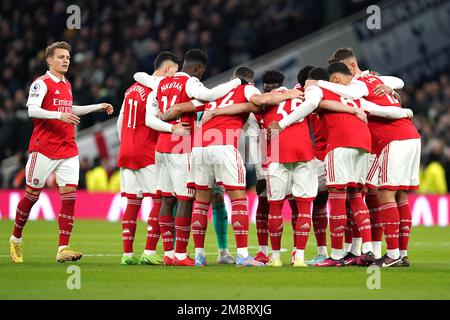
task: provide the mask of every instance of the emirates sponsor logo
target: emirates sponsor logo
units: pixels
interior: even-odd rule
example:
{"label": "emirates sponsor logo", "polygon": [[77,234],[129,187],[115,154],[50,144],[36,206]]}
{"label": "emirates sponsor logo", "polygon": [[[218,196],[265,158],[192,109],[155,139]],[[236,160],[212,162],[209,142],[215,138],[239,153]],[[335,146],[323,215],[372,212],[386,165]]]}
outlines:
{"label": "emirates sponsor logo", "polygon": [[72,100],[70,99],[60,99],[54,98],[53,100],[53,104],[54,106],[63,107],[72,107]]}

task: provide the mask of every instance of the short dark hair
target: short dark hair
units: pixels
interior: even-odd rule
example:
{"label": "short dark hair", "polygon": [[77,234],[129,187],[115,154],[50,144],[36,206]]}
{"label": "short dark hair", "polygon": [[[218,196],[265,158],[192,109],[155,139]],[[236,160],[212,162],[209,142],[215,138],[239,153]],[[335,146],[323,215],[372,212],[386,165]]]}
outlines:
{"label": "short dark hair", "polygon": [[350,70],[349,69],[344,63],[340,62],[337,62],[330,64],[327,69],[328,73],[330,76],[335,73],[340,73],[342,74],[351,76],[352,75]]}
{"label": "short dark hair", "polygon": [[328,63],[331,64],[337,62],[341,62],[341,61],[351,57],[355,57],[354,52],[352,48],[340,48],[336,50],[328,60]]}
{"label": "short dark hair", "polygon": [[154,62],[154,70],[155,70],[159,69],[164,62],[168,60],[169,60],[179,65],[180,65],[180,61],[178,57],[173,53],[169,51],[163,51],[157,56]]}
{"label": "short dark hair", "polygon": [[310,71],[315,67],[309,65],[304,67],[298,72],[297,76],[297,80],[299,84],[303,87],[305,86],[305,83],[308,78],[308,75]]}
{"label": "short dark hair", "polygon": [[199,49],[189,49],[185,54],[184,59],[184,63],[189,64],[194,63],[198,63],[205,67],[208,65],[208,58],[207,54],[203,51]]}
{"label": "short dark hair", "polygon": [[236,79],[238,77],[243,79],[249,82],[253,82],[254,80],[254,72],[250,67],[246,66],[238,66],[234,71],[233,75]]}
{"label": "short dark hair", "polygon": [[53,56],[55,49],[64,49],[70,52],[71,51],[71,47],[68,43],[64,41],[59,41],[61,42],[55,42],[49,45],[45,50],[45,57],[46,59]]}
{"label": "short dark hair", "polygon": [[323,80],[328,81],[329,79],[329,75],[327,70],[323,68],[317,67],[312,69],[311,69],[308,75],[308,79],[313,80]]}
{"label": "short dark hair", "polygon": [[283,73],[279,70],[277,69],[273,69],[275,70],[268,70],[263,73],[261,77],[261,80],[263,84],[277,84],[280,86],[283,84],[285,77]]}

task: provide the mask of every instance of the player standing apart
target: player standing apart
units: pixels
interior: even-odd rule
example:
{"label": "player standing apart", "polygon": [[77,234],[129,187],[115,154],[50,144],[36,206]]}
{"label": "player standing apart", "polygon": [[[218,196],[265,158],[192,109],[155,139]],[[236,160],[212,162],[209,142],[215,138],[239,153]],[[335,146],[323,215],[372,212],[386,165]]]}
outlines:
{"label": "player standing apart", "polygon": [[45,53],[46,61],[49,69],[46,74],[34,80],[30,88],[27,104],[29,116],[33,118],[34,129],[30,141],[29,149],[30,155],[26,167],[26,184],[25,195],[18,204],[13,233],[9,240],[12,262],[19,263],[23,262],[22,245],[22,231],[28,219],[30,211],[37,201],[49,175],[54,171],[61,196],[61,208],[58,215],[59,237],[59,245],[56,257],[57,262],[76,261],[82,257],[82,253],[74,251],[68,246],[74,222],[74,209],[79,176],[79,166],[78,151],[75,139],[75,127],[80,121],[79,116],[96,111],[102,111],[112,115],[113,107],[109,104],[105,103],[83,106],[73,105],[71,84],[65,77],[70,64],[70,45],[65,42],[55,42],[46,48]]}

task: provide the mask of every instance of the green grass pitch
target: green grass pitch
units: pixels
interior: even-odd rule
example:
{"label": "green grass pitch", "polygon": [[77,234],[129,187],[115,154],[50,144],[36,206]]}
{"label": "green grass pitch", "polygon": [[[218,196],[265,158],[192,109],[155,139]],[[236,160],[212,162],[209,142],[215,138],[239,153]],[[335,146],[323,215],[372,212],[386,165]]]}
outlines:
{"label": "green grass pitch", "polygon": [[[293,268],[290,264],[292,234],[290,225],[286,224],[282,247],[287,249],[282,256],[285,266],[281,268],[241,268],[216,264],[216,244],[211,224],[208,229],[207,246],[209,266],[204,268],[145,266],[120,266],[121,244],[121,228],[119,223],[80,220],[75,223],[71,246],[86,255],[75,264],[81,269],[81,290],[69,290],[66,285],[68,277],[67,267],[73,263],[60,264],[55,262],[57,235],[57,222],[30,221],[24,233],[24,263],[16,266],[9,260],[7,240],[14,224],[10,221],[0,221],[1,246],[0,251],[0,299],[450,299],[450,228],[431,228],[419,227],[413,228],[409,253],[412,266],[408,268],[381,269],[381,289],[367,289],[367,282],[370,275],[365,268],[353,267],[328,269],[308,268]],[[135,243],[135,251],[140,255],[143,249],[145,234],[145,224],[140,222]],[[257,244],[255,226],[251,225],[249,242],[251,254],[255,254]],[[315,254],[315,240],[312,233],[306,253],[307,260]],[[235,254],[234,236],[230,228],[229,239],[231,252]],[[188,250],[193,253],[192,242]]]}

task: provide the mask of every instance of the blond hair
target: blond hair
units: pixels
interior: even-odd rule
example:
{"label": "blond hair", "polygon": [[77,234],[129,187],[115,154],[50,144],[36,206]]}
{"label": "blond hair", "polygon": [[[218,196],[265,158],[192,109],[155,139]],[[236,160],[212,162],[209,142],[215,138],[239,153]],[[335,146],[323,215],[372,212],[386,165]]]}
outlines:
{"label": "blond hair", "polygon": [[69,52],[71,51],[71,47],[68,43],[64,41],[59,41],[61,42],[55,42],[49,45],[45,50],[45,59],[46,59],[53,56],[55,49],[65,49],[69,51]]}

